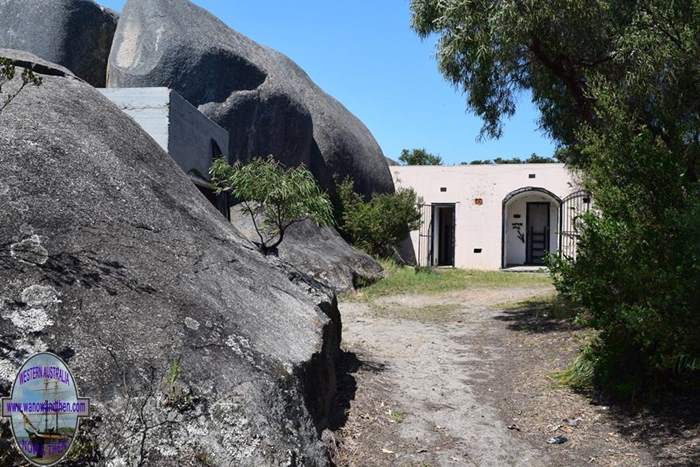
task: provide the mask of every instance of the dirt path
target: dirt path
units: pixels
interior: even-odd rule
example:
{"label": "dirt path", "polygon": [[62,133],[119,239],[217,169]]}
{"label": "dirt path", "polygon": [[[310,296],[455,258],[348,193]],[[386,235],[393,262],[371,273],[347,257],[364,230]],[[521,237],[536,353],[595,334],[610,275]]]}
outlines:
{"label": "dirt path", "polygon": [[[593,405],[585,397],[555,386],[547,376],[553,371],[563,369],[572,358],[580,344],[580,333],[559,321],[520,310],[506,309],[504,304],[553,293],[550,287],[466,290],[442,295],[385,297],[374,302],[341,302],[348,371],[344,385],[348,407],[347,418],[339,421],[335,439],[337,465],[426,466],[451,465],[500,466],[603,465],[659,465],[659,456],[653,457],[633,432],[622,435],[607,407]],[[679,448],[672,446],[673,456],[681,449],[681,461],[697,447],[692,442]],[[566,436],[567,443],[549,446],[546,441],[556,435]],[[576,421],[570,426],[562,420],[569,418]]]}

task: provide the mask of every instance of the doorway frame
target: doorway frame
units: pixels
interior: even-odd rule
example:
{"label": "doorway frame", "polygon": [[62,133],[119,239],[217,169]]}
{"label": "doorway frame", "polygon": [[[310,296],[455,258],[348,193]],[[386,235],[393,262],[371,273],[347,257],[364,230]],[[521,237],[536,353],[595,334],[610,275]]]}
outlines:
{"label": "doorway frame", "polygon": [[502,214],[501,231],[501,268],[504,269],[507,267],[506,260],[506,237],[508,225],[507,210],[509,202],[519,195],[530,192],[535,193],[541,193],[546,195],[551,198],[551,202],[554,202],[559,208],[562,204],[562,199],[552,192],[542,187],[526,186],[514,190],[506,195],[503,200],[501,210]]}
{"label": "doorway frame", "polygon": [[[456,215],[456,203],[433,203],[432,206],[431,218],[432,228],[432,245],[430,259],[431,266],[442,267],[455,267],[456,261],[456,226],[457,222]],[[440,264],[440,255],[442,239],[441,234],[440,236],[442,226],[441,215],[438,211],[442,209],[449,209],[451,208],[453,212],[453,217],[451,255],[451,264]]]}
{"label": "doorway frame", "polygon": [[544,251],[549,254],[550,250],[551,238],[551,202],[547,201],[537,201],[533,202],[526,202],[526,217],[525,222],[526,232],[525,236],[526,244],[526,258],[525,265],[530,266],[540,266],[542,265],[534,262],[532,256],[532,240],[530,237],[530,223],[531,221],[530,210],[532,206],[546,206],[547,219],[545,229],[545,242]]}

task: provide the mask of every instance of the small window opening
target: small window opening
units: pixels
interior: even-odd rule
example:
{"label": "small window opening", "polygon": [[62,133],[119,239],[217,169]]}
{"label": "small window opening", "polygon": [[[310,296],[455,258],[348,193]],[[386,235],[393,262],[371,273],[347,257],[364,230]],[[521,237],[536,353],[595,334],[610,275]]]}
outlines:
{"label": "small window opening", "polygon": [[533,179],[536,178],[536,174],[530,174],[528,175],[529,179]]}
{"label": "small window opening", "polygon": [[223,155],[223,153],[220,147],[216,141],[212,140],[211,143],[212,157],[217,158]]}
{"label": "small window opening", "polygon": [[445,187],[441,187],[440,190],[440,192],[446,192],[447,190],[447,188]]}

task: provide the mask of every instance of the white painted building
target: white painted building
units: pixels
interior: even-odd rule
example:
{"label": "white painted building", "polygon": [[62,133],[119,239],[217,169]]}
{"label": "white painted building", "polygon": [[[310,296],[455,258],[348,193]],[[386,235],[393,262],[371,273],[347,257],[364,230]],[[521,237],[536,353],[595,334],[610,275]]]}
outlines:
{"label": "white painted building", "polygon": [[423,166],[390,166],[396,187],[413,188],[422,199],[423,222],[420,230],[410,234],[418,264],[492,270],[520,265],[542,265],[544,254],[557,252],[561,249],[571,255],[575,254],[575,231],[576,217],[590,206],[590,197],[580,190],[574,175],[562,164],[505,164],[499,165]]}

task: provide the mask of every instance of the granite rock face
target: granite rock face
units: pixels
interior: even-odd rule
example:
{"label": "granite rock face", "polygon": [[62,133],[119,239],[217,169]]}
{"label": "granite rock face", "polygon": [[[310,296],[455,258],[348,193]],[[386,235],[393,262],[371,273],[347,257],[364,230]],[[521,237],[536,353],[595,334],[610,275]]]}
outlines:
{"label": "granite rock face", "polygon": [[[83,422],[79,464],[146,465],[328,465],[319,433],[325,426],[335,388],[335,359],[339,348],[340,324],[335,297],[312,279],[285,266],[278,258],[265,258],[207,202],[168,155],[130,119],[92,87],[68,74],[48,73],[41,87],[27,87],[0,116],[0,202],[3,218],[0,228],[0,394],[8,394],[15,370],[33,352],[48,350],[61,355],[71,366],[82,396],[92,398],[92,415]],[[12,464],[10,452],[7,421],[0,422],[0,459]],[[16,79],[2,90],[12,91]]]}
{"label": "granite rock face", "polygon": [[77,76],[96,87],[104,87],[106,83],[107,62],[118,20],[118,16],[113,12],[100,6],[91,0],[0,0],[0,47],[27,51],[53,63],[59,64],[69,69]]}
{"label": "granite rock face", "polygon": [[365,194],[394,191],[393,182],[381,149],[366,127],[341,104],[318,87],[299,66],[277,51],[260,45],[231,29],[215,17],[187,0],[129,0],[123,9],[110,55],[108,87],[166,86],[173,88],[220,125],[230,131],[231,155],[242,160],[271,154],[288,165],[305,163],[328,190],[334,191],[333,177],[353,176],[357,190]]}
{"label": "granite rock face", "polygon": [[[278,257],[298,270],[309,275],[324,285],[338,292],[346,292],[354,290],[356,286],[372,283],[384,277],[381,265],[368,255],[352,247],[331,227],[321,227],[308,220],[293,225],[286,231],[284,240],[278,247]],[[258,239],[250,216],[236,206],[231,211],[231,221],[248,238],[253,241]]]}

